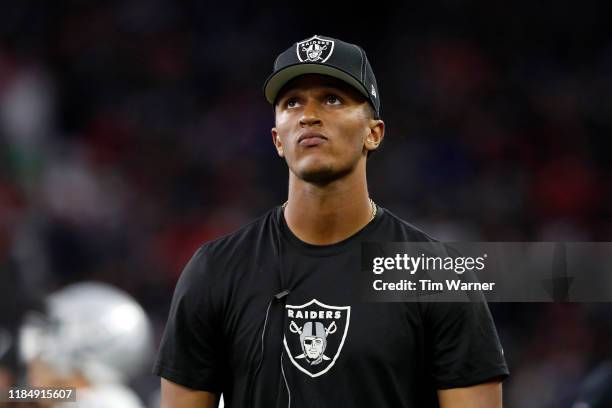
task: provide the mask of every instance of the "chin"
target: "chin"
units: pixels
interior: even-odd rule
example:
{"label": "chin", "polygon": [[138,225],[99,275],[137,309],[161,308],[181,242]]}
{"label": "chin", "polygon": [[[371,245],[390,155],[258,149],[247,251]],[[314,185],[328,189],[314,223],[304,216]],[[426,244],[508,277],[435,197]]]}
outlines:
{"label": "chin", "polygon": [[326,185],[342,178],[353,172],[356,168],[359,161],[359,157],[355,157],[350,159],[348,157],[343,160],[327,155],[312,154],[295,160],[287,161],[288,166],[294,175],[299,179],[309,183],[320,185]]}
{"label": "chin", "polygon": [[337,179],[335,172],[332,166],[327,167],[309,168],[297,173],[298,178],[304,181],[315,184],[327,184]]}
{"label": "chin", "polygon": [[309,183],[321,185],[325,185],[342,178],[351,172],[353,168],[338,168],[330,164],[322,165],[315,166],[308,166],[298,170],[295,174],[300,179]]}

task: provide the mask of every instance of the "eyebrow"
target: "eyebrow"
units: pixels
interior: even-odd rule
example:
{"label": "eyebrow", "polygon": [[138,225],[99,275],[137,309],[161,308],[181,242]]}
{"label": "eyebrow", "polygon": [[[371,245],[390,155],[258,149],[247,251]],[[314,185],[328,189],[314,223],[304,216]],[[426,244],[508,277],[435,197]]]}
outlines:
{"label": "eyebrow", "polygon": [[[317,84],[316,87],[328,89],[332,89],[342,91],[346,93],[348,93],[348,89],[344,86],[329,82],[330,83],[325,83]],[[308,89],[311,87],[301,86],[296,86],[298,87],[293,87],[285,91],[287,92],[284,93],[288,93],[292,91],[295,91],[303,89]]]}
{"label": "eyebrow", "polygon": [[[340,93],[351,98],[351,99],[358,100],[356,95],[360,95],[356,90],[353,94],[353,90],[347,87],[342,86],[329,82],[331,83],[327,83],[317,84],[317,87],[320,87],[323,92],[327,92],[332,91]],[[285,91],[277,97],[275,105],[295,92],[300,92],[300,91],[308,89],[308,87],[301,87],[293,87]]]}

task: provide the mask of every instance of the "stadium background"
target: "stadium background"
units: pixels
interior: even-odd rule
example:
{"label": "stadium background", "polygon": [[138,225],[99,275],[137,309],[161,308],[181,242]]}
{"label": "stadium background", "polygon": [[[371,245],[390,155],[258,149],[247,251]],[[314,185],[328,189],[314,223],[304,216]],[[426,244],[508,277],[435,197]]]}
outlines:
{"label": "stadium background", "polygon": [[[318,33],[357,43],[365,47],[378,79],[387,134],[381,150],[368,161],[370,192],[376,201],[440,239],[466,241],[611,241],[612,39],[605,11],[596,3],[447,1],[397,6],[341,4],[329,5],[246,2],[142,1],[21,1],[0,5],[0,264],[2,280],[1,323],[14,328],[27,303],[71,282],[94,279],[114,284],[134,295],[150,313],[159,339],[177,275],[194,250],[203,242],[230,231],[285,200],[287,174],[271,143],[272,112],[260,91],[276,54],[294,42]],[[492,304],[493,311],[512,373],[504,388],[506,407],[569,407],[587,373],[612,356],[610,304],[550,304]],[[158,379],[146,374],[132,384],[146,400],[156,390]]]}

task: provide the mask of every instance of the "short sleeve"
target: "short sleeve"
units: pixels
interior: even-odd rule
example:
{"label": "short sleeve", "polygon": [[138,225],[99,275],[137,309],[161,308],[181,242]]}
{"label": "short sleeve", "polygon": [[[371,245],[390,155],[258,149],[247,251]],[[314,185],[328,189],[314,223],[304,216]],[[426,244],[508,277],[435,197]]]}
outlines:
{"label": "short sleeve", "polygon": [[483,383],[497,378],[504,379],[509,373],[495,326],[485,299],[472,299],[472,302],[437,302],[428,304],[426,317],[428,330],[428,339],[431,352],[431,373],[436,389],[443,389],[465,387]]}
{"label": "short sleeve", "polygon": [[157,375],[178,384],[194,389],[218,393],[222,392],[224,374],[222,368],[223,345],[221,321],[214,307],[210,259],[204,246],[196,252],[183,271],[175,288],[168,319],[162,338],[153,372]]}

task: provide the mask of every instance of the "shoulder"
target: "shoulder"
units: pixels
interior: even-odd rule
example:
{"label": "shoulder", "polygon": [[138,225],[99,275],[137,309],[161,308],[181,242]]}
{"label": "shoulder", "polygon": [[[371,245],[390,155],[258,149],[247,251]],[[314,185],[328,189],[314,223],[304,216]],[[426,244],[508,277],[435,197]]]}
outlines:
{"label": "shoulder", "polygon": [[266,242],[271,237],[271,233],[275,227],[275,219],[279,207],[275,207],[259,217],[244,225],[237,230],[205,243],[200,247],[196,253],[203,253],[210,257],[223,257],[237,253],[244,253],[245,250]]}
{"label": "shoulder", "polygon": [[194,282],[213,281],[217,282],[224,277],[228,277],[232,271],[240,270],[246,263],[251,262],[254,256],[262,253],[273,244],[275,238],[273,232],[276,227],[276,217],[279,209],[276,207],[235,231],[203,244],[196,250],[191,259],[184,268],[179,284],[183,281],[192,283]]}
{"label": "shoulder", "polygon": [[387,209],[382,207],[381,226],[387,233],[392,235],[392,241],[415,242],[438,242],[438,240],[420,229],[411,223],[406,221]]}

